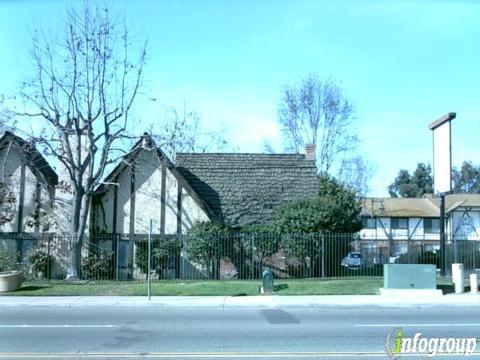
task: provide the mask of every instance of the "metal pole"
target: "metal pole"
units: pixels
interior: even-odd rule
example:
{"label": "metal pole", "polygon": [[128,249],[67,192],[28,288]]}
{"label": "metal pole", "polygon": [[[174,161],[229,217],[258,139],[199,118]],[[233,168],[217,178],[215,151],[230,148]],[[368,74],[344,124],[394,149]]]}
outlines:
{"label": "metal pole", "polygon": [[444,194],[440,194],[440,258],[441,276],[444,277],[446,273],[446,248],[445,225],[445,196]]}
{"label": "metal pole", "polygon": [[254,237],[252,234],[251,249],[252,247],[251,256],[251,277],[253,281],[254,279],[254,250],[255,246]]}
{"label": "metal pole", "polygon": [[325,277],[325,245],[324,236],[322,233],[321,238],[321,261],[322,265],[321,272],[321,277],[323,281]]}
{"label": "metal pole", "polygon": [[149,222],[148,241],[148,245],[147,258],[148,256],[147,262],[148,266],[146,267],[148,268],[147,273],[148,296],[148,298],[149,302],[151,299],[151,244],[152,226],[152,222],[151,218]]}

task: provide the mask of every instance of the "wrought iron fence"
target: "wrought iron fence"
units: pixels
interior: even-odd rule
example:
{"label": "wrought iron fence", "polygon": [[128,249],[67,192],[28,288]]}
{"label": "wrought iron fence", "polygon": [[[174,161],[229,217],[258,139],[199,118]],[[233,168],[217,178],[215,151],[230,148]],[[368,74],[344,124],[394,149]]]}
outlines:
{"label": "wrought iron fence", "polygon": [[[80,259],[78,273],[83,281],[146,281],[149,260],[152,280],[170,280],[175,281],[209,279],[225,280],[242,279],[260,280],[264,267],[270,267],[276,278],[291,279],[315,278],[326,279],[335,277],[383,276],[383,264],[390,263],[435,264],[439,266],[439,242],[430,240],[393,240],[360,238],[355,234],[272,234],[238,233],[221,236],[193,237],[186,235],[151,235],[151,255],[148,259],[148,234],[108,234],[89,236],[79,246],[76,238],[50,234],[0,233],[0,252],[15,258],[16,267],[23,270],[28,281],[62,281],[66,278],[67,270],[76,248]],[[467,275],[480,267],[480,239],[448,242],[446,247],[447,269],[451,268],[452,261],[464,263]]]}

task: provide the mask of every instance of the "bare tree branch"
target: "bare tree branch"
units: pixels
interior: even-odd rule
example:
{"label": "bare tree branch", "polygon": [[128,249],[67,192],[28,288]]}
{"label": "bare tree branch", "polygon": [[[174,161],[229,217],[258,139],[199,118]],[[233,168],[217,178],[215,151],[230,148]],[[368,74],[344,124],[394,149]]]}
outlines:
{"label": "bare tree branch", "polygon": [[174,161],[176,153],[187,152],[191,152],[204,153],[208,151],[215,151],[219,152],[224,151],[227,144],[225,137],[226,128],[219,131],[203,131],[201,119],[198,113],[192,110],[188,110],[185,103],[181,112],[174,108],[169,108],[164,119],[160,125],[160,131],[152,135],[156,142],[169,157]]}

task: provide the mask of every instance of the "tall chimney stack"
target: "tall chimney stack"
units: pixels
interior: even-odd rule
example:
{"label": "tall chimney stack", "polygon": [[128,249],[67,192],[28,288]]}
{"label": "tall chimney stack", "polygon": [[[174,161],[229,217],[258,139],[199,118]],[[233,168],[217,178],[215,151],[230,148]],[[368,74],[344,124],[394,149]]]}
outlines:
{"label": "tall chimney stack", "polygon": [[316,159],[316,145],[314,144],[308,144],[304,146],[306,147],[305,148],[306,160],[310,160],[315,161]]}

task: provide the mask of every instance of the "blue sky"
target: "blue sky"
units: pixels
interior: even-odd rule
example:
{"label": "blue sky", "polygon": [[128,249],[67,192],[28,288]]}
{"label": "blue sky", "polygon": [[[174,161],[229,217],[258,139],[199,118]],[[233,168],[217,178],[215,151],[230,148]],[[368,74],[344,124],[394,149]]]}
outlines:
{"label": "blue sky", "polygon": [[[360,151],[375,168],[370,184],[370,195],[387,196],[386,188],[400,168],[413,169],[418,161],[431,161],[432,153],[431,133],[427,127],[430,122],[448,112],[458,112],[453,124],[453,164],[460,164],[465,158],[480,165],[480,65],[480,1],[292,1],[201,0],[157,1],[124,1],[113,1],[114,9],[125,13],[130,30],[140,37],[149,36],[149,60],[147,64],[145,96],[136,103],[135,115],[146,128],[161,117],[166,106],[179,106],[185,102],[200,113],[207,128],[214,129],[225,125],[228,129],[227,137],[232,147],[242,152],[260,152],[265,139],[281,150],[281,136],[277,121],[277,110],[281,87],[286,84],[294,83],[311,72],[317,72],[320,76],[336,78],[356,105],[357,130],[362,143]],[[28,53],[30,42],[29,31],[35,26],[59,29],[62,15],[69,1],[2,0],[0,4],[0,93],[10,94],[17,90],[21,82],[32,71]],[[142,125],[136,129],[143,133]],[[147,98],[157,98],[154,103]]]}

